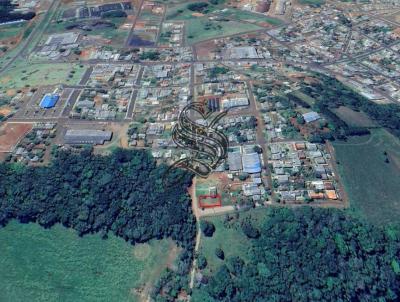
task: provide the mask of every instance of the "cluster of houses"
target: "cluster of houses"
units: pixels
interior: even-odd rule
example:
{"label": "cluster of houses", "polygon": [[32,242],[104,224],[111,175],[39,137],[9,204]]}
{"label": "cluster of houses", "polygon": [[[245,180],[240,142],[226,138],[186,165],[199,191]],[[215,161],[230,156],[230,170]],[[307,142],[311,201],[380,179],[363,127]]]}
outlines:
{"label": "cluster of houses", "polygon": [[110,120],[124,117],[127,111],[129,105],[132,100],[134,89],[140,69],[139,65],[125,64],[98,64],[94,66],[87,83],[86,88],[82,89],[81,93],[70,114],[71,118],[102,119]]}
{"label": "cluster of houses", "polygon": [[180,47],[183,45],[184,39],[184,22],[174,21],[170,21],[172,22],[163,22],[160,37],[159,44],[163,46],[172,47]]}
{"label": "cluster of houses", "polygon": [[188,85],[190,80],[190,64],[183,63],[181,64],[176,64],[172,65],[168,64],[154,65],[146,66],[144,70],[143,76],[141,81],[142,87],[166,87],[173,86]]}
{"label": "cluster of houses", "polygon": [[47,123],[34,123],[31,131],[27,133],[21,141],[17,145],[12,152],[8,154],[7,161],[19,162],[27,164],[33,164],[37,163],[42,162],[46,153],[50,151],[50,146],[52,141],[56,135],[56,123],[45,122]]}
{"label": "cluster of houses", "polygon": [[336,188],[337,185],[331,162],[331,157],[325,146],[320,144],[313,144],[302,140],[297,142],[285,142],[269,144],[269,163],[271,167],[273,184],[274,190],[281,200],[287,202],[321,200],[336,200],[340,197]]}

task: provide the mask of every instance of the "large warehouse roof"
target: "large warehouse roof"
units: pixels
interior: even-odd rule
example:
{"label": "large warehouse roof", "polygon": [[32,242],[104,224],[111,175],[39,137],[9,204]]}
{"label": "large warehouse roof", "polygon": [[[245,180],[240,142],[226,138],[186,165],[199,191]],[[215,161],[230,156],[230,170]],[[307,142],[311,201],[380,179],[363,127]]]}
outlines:
{"label": "large warehouse roof", "polygon": [[110,131],[94,130],[89,129],[79,130],[74,130],[70,129],[69,131],[68,129],[64,137],[64,139],[65,143],[70,144],[104,144],[105,141],[107,141],[111,140],[112,136],[112,132]]}
{"label": "large warehouse roof", "polygon": [[240,152],[228,152],[228,161],[229,169],[232,171],[237,171],[242,170],[242,167],[241,156]]}

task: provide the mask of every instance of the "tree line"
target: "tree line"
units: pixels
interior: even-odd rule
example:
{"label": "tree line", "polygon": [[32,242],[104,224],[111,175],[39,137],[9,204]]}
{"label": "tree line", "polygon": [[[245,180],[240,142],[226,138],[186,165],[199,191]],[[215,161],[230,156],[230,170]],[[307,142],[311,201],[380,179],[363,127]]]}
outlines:
{"label": "tree line", "polygon": [[[369,129],[358,127],[352,127],[348,125],[335,114],[332,110],[341,106],[345,106],[357,111],[362,111],[380,126],[387,129],[396,136],[400,138],[400,106],[397,104],[378,104],[369,100],[340,82],[334,78],[321,74],[314,75],[318,81],[308,85],[303,84],[301,90],[305,94],[310,96],[316,100],[313,109],[321,113],[329,119],[335,125],[335,130],[330,134],[332,138],[337,138],[342,139],[348,136],[369,134]],[[292,96],[292,101],[299,101]]]}

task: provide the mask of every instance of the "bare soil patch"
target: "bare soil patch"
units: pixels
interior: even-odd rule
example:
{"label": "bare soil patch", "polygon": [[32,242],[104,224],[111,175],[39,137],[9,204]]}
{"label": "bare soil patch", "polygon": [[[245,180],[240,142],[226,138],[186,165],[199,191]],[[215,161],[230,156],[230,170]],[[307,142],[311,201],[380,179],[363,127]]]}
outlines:
{"label": "bare soil patch", "polygon": [[22,138],[27,133],[32,129],[32,124],[28,123],[22,124],[24,123],[7,123],[0,127],[0,152],[11,152],[15,146]]}

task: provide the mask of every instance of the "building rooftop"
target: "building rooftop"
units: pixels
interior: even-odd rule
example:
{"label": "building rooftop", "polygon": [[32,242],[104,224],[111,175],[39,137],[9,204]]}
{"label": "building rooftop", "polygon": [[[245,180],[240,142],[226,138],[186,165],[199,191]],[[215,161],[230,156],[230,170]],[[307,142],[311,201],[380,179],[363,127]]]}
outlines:
{"label": "building rooftop", "polygon": [[55,94],[46,94],[42,99],[40,103],[40,107],[46,109],[54,107],[57,102],[59,99],[59,95]]}

